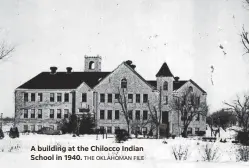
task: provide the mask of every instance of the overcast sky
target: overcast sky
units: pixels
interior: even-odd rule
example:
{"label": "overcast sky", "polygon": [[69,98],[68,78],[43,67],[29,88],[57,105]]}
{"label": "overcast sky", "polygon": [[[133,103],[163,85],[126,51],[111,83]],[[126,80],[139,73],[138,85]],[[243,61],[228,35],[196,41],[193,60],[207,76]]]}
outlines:
{"label": "overcast sky", "polygon": [[[40,1],[28,0],[0,0],[0,39],[4,39],[16,46],[16,50],[8,60],[0,62],[0,111],[6,116],[14,116],[14,89],[42,71],[49,71],[49,66],[57,66],[60,71],[65,71],[66,66],[72,66],[74,71],[84,71],[84,55],[90,55],[94,56],[98,54],[102,57],[102,71],[111,71],[123,61],[130,59],[137,65],[136,69],[146,80],[155,80],[155,75],[163,63],[167,62],[173,74],[183,80],[192,79],[208,93],[208,102],[211,112],[223,107],[222,101],[231,101],[237,95],[249,90],[249,55],[242,56],[244,52],[239,37],[243,24],[249,30],[249,12],[243,6],[243,0],[114,0],[44,0]],[[225,49],[219,48],[220,43]],[[213,84],[210,79],[212,74]],[[211,67],[214,67],[213,74]]]}

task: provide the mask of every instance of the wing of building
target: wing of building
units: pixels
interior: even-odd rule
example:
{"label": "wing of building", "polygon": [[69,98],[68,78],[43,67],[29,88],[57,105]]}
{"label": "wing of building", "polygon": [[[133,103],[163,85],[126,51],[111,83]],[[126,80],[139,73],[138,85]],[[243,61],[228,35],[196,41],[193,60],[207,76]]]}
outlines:
{"label": "wing of building", "polygon": [[[201,96],[201,100],[205,102],[206,96],[206,92],[192,80],[181,80],[177,77],[174,77],[167,64],[164,63],[156,75],[155,80],[146,80],[139,74],[135,71],[135,67],[129,61],[123,62],[115,69],[111,72],[101,72],[101,57],[85,56],[85,68],[84,72],[74,72],[70,66],[63,72],[58,72],[56,67],[50,67],[50,71],[46,72],[42,72],[36,76],[20,86],[15,91],[15,119],[20,131],[36,131],[44,127],[50,127],[53,129],[59,129],[59,123],[64,119],[68,119],[71,114],[75,114],[79,116],[86,113],[91,113],[94,117],[98,128],[107,130],[108,133],[113,133],[117,129],[127,129],[127,124],[120,101],[118,100],[121,93],[125,95],[129,117],[130,125],[132,132],[136,130],[147,133],[151,130],[154,130],[153,125],[148,122],[150,114],[149,106],[158,104],[159,99],[159,95],[162,95],[162,124],[166,125],[166,133],[177,135],[179,130],[179,117],[175,111],[170,110],[169,103],[174,95],[190,87]],[[192,122],[190,126],[189,132],[193,134],[197,131],[206,129],[205,118],[204,117]]]}

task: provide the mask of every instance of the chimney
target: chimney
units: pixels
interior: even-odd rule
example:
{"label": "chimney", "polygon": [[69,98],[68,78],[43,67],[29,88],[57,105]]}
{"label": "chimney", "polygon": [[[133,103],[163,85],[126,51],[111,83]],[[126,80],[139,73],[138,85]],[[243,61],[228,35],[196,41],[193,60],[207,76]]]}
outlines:
{"label": "chimney", "polygon": [[72,71],[72,67],[67,67],[66,69],[68,74],[70,74]]}
{"label": "chimney", "polygon": [[54,67],[50,67],[51,73],[51,74],[55,74],[57,69],[57,67],[53,66]]}
{"label": "chimney", "polygon": [[179,81],[179,77],[177,77],[179,76],[175,77],[175,81],[178,82]]}

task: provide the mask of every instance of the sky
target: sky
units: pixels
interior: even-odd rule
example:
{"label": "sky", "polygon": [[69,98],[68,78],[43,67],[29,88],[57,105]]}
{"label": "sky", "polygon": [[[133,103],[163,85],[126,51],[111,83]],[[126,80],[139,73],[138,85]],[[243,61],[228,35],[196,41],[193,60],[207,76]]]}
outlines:
{"label": "sky", "polygon": [[[166,61],[174,76],[179,76],[181,81],[191,79],[207,92],[207,101],[212,112],[224,107],[223,101],[231,102],[239,94],[243,94],[249,90],[249,55],[245,55],[239,34],[242,30],[242,26],[249,30],[249,10],[246,10],[243,0],[104,0],[44,0],[40,1],[28,0],[0,0],[0,40],[4,40],[10,45],[15,45],[15,50],[9,58],[0,62],[0,112],[7,116],[14,116],[14,89],[43,71],[49,71],[49,66],[57,66],[59,71],[65,71],[67,66],[73,67],[73,71],[84,71],[84,55],[94,56],[98,55],[102,56],[102,71],[111,71],[125,60],[132,60],[136,67],[137,72],[147,80],[156,80],[155,76],[162,64]],[[223,49],[218,46],[222,45]]]}

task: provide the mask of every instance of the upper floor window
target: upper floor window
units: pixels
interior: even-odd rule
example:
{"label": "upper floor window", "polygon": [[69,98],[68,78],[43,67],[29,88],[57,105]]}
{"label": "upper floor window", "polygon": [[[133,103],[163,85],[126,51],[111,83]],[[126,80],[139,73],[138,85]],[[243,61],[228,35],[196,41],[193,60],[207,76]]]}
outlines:
{"label": "upper floor window", "polygon": [[61,93],[57,93],[57,102],[61,102],[62,100],[62,94]]}
{"label": "upper floor window", "polygon": [[118,103],[119,101],[119,94],[115,94],[115,103]]}
{"label": "upper floor window", "polygon": [[57,118],[61,118],[61,109],[57,109]]}
{"label": "upper floor window", "polygon": [[140,94],[136,94],[136,103],[140,103]]}
{"label": "upper floor window", "polygon": [[93,70],[95,67],[95,63],[92,61],[90,61],[89,65],[89,69]]}
{"label": "upper floor window", "polygon": [[100,94],[100,102],[105,102],[105,94]]}
{"label": "upper floor window", "polygon": [[168,88],[168,82],[166,80],[163,84],[163,90],[166,90],[167,92]]}
{"label": "upper floor window", "polygon": [[168,96],[164,96],[164,104],[167,105],[168,103]]}
{"label": "upper floor window", "polygon": [[133,103],[133,94],[128,94],[128,103]]}
{"label": "upper floor window", "polygon": [[35,118],[35,109],[31,109],[31,118]]}
{"label": "upper floor window", "polygon": [[69,116],[69,109],[64,109],[64,118],[68,118]]}
{"label": "upper floor window", "polygon": [[28,118],[28,110],[26,109],[24,109],[24,118]]}
{"label": "upper floor window", "polygon": [[127,80],[125,78],[121,80],[121,88],[127,88]]}
{"label": "upper floor window", "polygon": [[38,109],[38,118],[42,118],[42,109]]}
{"label": "upper floor window", "polygon": [[191,86],[189,86],[189,92],[193,92],[193,87]]}
{"label": "upper floor window", "polygon": [[149,111],[145,110],[143,112],[143,120],[147,120],[148,118],[148,112]]}
{"label": "upper floor window", "polygon": [[112,103],[112,94],[108,94],[108,103]]}
{"label": "upper floor window", "polygon": [[119,110],[115,110],[115,120],[119,120]]}
{"label": "upper floor window", "polygon": [[140,120],[140,111],[138,110],[136,110],[136,115],[135,113],[136,117],[136,120]]}
{"label": "upper floor window", "polygon": [[31,101],[35,101],[35,93],[31,93]]}
{"label": "upper floor window", "polygon": [[54,102],[54,93],[50,93],[50,102]]}
{"label": "upper floor window", "polygon": [[112,120],[112,110],[108,110],[108,115],[107,118],[108,116],[108,120]]}
{"label": "upper floor window", "polygon": [[54,109],[50,109],[50,118],[54,118]]}
{"label": "upper floor window", "polygon": [[82,93],[82,102],[87,102],[87,93]]}
{"label": "upper floor window", "polygon": [[24,93],[24,101],[27,102],[28,100],[28,93]]}
{"label": "upper floor window", "polygon": [[43,101],[43,97],[42,93],[38,93],[38,101],[41,102]]}
{"label": "upper floor window", "polygon": [[105,119],[105,111],[104,110],[100,110],[100,119]]}
{"label": "upper floor window", "polygon": [[133,115],[132,110],[129,110],[128,113],[128,117],[131,121],[133,119]]}
{"label": "upper floor window", "polygon": [[148,94],[143,94],[143,103],[147,103],[148,101]]}
{"label": "upper floor window", "polygon": [[65,102],[69,102],[69,93],[65,93],[64,96],[64,100]]}

